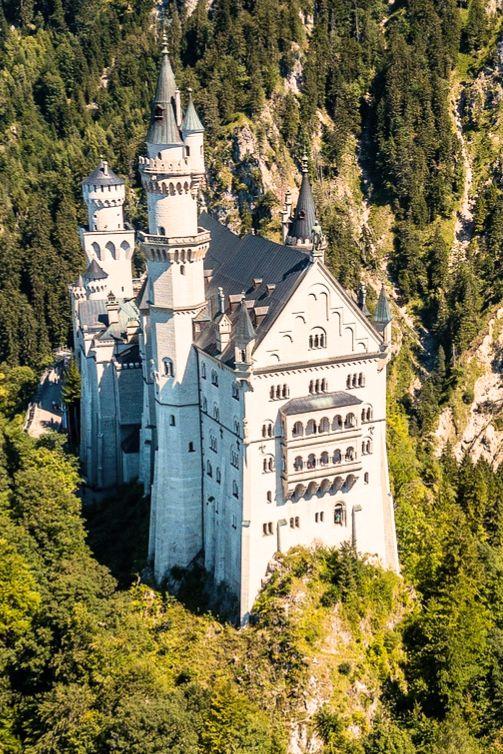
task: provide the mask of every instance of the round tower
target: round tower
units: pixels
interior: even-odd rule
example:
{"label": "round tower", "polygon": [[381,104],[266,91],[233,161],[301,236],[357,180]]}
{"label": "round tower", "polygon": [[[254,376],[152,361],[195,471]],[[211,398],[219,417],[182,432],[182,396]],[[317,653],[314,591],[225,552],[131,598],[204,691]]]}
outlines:
{"label": "round tower", "polygon": [[200,120],[194,105],[192,95],[192,89],[188,88],[189,98],[187,109],[181,128],[184,142],[186,149],[186,155],[189,159],[193,173],[203,176],[205,175],[204,146],[204,128]]}
{"label": "round tower", "polygon": [[88,225],[89,231],[109,231],[123,229],[124,225],[123,218],[123,206],[125,199],[125,182],[110,169],[106,161],[102,160],[99,165],[83,182],[83,195],[88,211]]}

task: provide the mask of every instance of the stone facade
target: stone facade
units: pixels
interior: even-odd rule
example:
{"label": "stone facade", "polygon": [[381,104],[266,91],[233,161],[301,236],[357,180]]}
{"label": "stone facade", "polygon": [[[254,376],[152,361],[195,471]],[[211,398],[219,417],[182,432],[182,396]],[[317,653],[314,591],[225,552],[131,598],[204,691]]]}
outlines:
{"label": "stone facade", "polygon": [[[324,264],[325,239],[317,220],[306,166],[295,212],[288,197],[283,212],[283,245],[253,235],[240,238],[198,208],[204,181],[203,128],[190,98],[184,115],[168,55],[164,48],[147,141],[147,156],[140,159],[140,170],[147,197],[149,228],[138,236],[148,267],[140,289],[131,276],[129,249],[133,247],[115,203],[108,214],[100,215],[101,190],[91,190],[93,173],[84,184],[91,230],[81,232],[94,283],[92,291],[84,279],[72,288],[75,338],[82,371],[82,456],[89,483],[108,488],[138,476],[151,500],[150,555],[156,579],[161,583],[175,567],[186,567],[201,560],[216,585],[223,584],[238,602],[240,620],[246,622],[275,553],[299,544],[337,546],[347,541],[386,567],[399,570],[386,453],[386,371],[391,339],[391,316],[383,288],[373,320],[366,308],[363,291],[358,303],[341,287]],[[110,190],[112,198],[123,197],[123,187]],[[117,254],[103,255],[110,241]]]}

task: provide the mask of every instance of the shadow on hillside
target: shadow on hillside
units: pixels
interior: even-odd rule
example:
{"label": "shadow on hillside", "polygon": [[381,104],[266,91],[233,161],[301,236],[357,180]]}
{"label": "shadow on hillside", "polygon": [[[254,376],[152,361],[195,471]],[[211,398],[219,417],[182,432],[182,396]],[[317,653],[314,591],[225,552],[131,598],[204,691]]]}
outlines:
{"label": "shadow on hillside", "polygon": [[141,577],[147,562],[149,515],[150,501],[143,496],[143,488],[139,485],[128,485],[122,487],[113,495],[85,506],[84,513],[88,535],[88,543],[98,561],[108,567],[122,589],[127,588]]}

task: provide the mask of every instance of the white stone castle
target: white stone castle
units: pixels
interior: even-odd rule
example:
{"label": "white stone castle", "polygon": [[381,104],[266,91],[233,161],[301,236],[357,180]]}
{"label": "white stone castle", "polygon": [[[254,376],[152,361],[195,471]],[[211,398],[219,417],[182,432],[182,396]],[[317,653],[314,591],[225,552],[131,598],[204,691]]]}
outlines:
{"label": "white stone castle", "polygon": [[216,585],[224,584],[237,601],[241,621],[247,619],[275,554],[297,545],[353,543],[357,549],[392,569],[399,569],[386,451],[386,366],[390,353],[391,315],[383,288],[373,319],[366,307],[363,289],[358,303],[342,288],[324,263],[325,242],[317,221],[306,167],[295,212],[288,194],[283,213],[283,245],[252,235],[240,237],[197,208],[205,175],[204,130],[191,98],[184,113],[165,45],[146,143],[148,155],[140,158],[140,170],[148,204],[148,232],[138,235],[148,271],[142,280],[131,277],[134,233],[123,221],[125,186],[104,161],[82,184],[88,211],[88,227],[80,232],[88,268],[71,290],[76,355],[82,375],[81,458],[88,486],[106,490],[138,478],[151,498],[150,555],[157,582],[169,577],[172,568],[202,563]]}

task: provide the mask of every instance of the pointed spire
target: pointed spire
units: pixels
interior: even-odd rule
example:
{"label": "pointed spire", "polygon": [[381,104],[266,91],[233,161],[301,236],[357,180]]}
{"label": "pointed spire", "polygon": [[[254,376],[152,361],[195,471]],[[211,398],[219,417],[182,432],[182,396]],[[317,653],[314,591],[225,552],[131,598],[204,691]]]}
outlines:
{"label": "pointed spire", "polygon": [[156,91],[152,105],[152,112],[150,125],[146,141],[151,144],[168,145],[183,144],[177,123],[175,106],[177,87],[170,61],[166,33],[163,32],[163,44],[161,54],[161,62]]}
{"label": "pointed spire", "polygon": [[309,179],[307,161],[307,155],[305,153],[302,159],[302,180],[298,200],[293,219],[290,224],[286,241],[287,245],[295,245],[298,243],[309,243],[312,239],[312,229],[316,222],[316,218],[315,205]]}
{"label": "pointed spire", "polygon": [[181,127],[183,134],[190,133],[204,133],[204,128],[198,115],[193,102],[192,89],[188,87],[189,99],[183,122]]}
{"label": "pointed spire", "polygon": [[240,308],[235,327],[234,339],[237,347],[242,349],[246,347],[250,342],[256,338],[256,334],[246,304],[244,297],[241,301]]}
{"label": "pointed spire", "polygon": [[392,317],[388,299],[385,290],[383,283],[382,285],[379,297],[374,316],[374,322],[383,328],[392,321]]}
{"label": "pointed spire", "polygon": [[95,259],[93,259],[87,268],[84,274],[84,281],[91,281],[103,279],[107,278],[108,274],[103,270]]}

